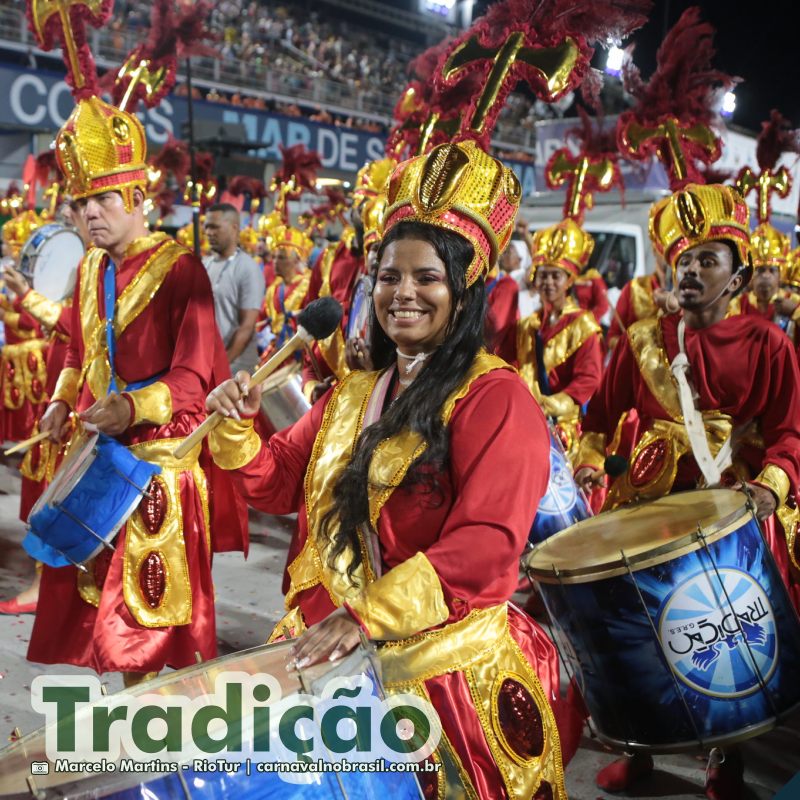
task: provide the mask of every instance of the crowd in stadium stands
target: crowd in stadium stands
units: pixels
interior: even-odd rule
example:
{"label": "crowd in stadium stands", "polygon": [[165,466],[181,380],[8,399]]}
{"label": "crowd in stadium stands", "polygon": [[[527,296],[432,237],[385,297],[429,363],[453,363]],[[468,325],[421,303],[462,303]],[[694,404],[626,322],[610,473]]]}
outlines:
{"label": "crowd in stadium stands", "polygon": [[[251,0],[220,0],[214,4],[209,25],[218,38],[217,48],[221,54],[223,70],[242,70],[242,75],[253,76],[272,71],[281,73],[281,84],[276,94],[297,95],[297,102],[279,102],[242,91],[231,93],[195,89],[195,97],[209,101],[309,118],[314,121],[385,135],[388,128],[379,122],[357,115],[335,114],[319,105],[302,100],[320,79],[331,81],[329,88],[341,83],[358,92],[362,109],[376,109],[370,101],[379,98],[391,108],[399,88],[407,82],[407,64],[423,49],[421,45],[373,31],[362,30],[315,10],[309,14],[287,4],[269,5]],[[113,21],[109,28],[112,50],[124,53],[150,24],[151,0],[115,0]],[[504,129],[532,129],[534,119],[531,101],[522,95],[511,94],[501,115],[498,134]],[[499,154],[507,158],[530,160],[530,155],[524,151],[503,150]],[[347,106],[346,98],[337,101],[336,94],[320,97],[327,104]],[[20,9],[18,0],[0,0],[0,7]],[[185,84],[175,90],[185,95]]]}

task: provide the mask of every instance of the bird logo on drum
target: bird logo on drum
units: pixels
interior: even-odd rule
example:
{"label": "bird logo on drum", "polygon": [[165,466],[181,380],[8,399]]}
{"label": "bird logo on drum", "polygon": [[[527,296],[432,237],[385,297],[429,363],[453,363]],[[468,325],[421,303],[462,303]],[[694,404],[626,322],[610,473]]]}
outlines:
{"label": "bird logo on drum", "polygon": [[686,580],[670,593],[665,602],[658,621],[659,636],[664,654],[677,677],[688,686],[706,695],[725,698],[746,696],[756,691],[769,680],[777,664],[778,647],[775,616],[767,595],[758,582],[741,570],[724,567],[715,573],[701,572]]}
{"label": "bird logo on drum", "polygon": [[539,505],[539,511],[546,514],[569,513],[577,503],[577,493],[571,472],[560,451],[551,446],[550,455],[550,462],[551,478],[548,488]]}

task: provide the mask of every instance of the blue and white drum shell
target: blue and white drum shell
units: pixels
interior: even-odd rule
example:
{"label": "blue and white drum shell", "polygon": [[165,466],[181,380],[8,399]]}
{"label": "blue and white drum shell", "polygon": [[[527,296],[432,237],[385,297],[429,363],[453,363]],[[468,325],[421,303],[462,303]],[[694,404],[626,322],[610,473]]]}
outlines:
{"label": "blue and white drum shell", "polygon": [[547,490],[541,501],[529,535],[529,545],[536,545],[577,522],[589,518],[591,514],[584,496],[574,480],[570,464],[559,441],[550,431],[550,475]]}
{"label": "blue and white drum shell", "polygon": [[29,279],[34,289],[49,299],[58,302],[71,295],[73,291],[78,265],[85,252],[85,245],[76,230],[57,222],[53,222],[37,228],[25,243],[20,253],[20,271]]}
{"label": "blue and white drum shell", "polygon": [[[31,800],[31,762],[47,763],[47,770],[34,776],[36,790],[44,797],[67,800],[286,800],[423,800],[419,782],[411,771],[377,772],[323,772],[293,773],[291,782],[277,772],[257,771],[256,762],[265,760],[262,754],[220,752],[206,756],[212,769],[198,769],[193,761],[169,773],[123,771],[118,769],[97,774],[56,772],[47,754],[45,728],[22,738],[0,751],[0,800]],[[360,648],[333,665],[328,662],[303,670],[303,685],[296,674],[286,669],[292,642],[281,642],[238,652],[168,674],[115,694],[115,700],[146,695],[149,703],[151,698],[179,696],[189,702],[212,703],[217,677],[226,673],[250,676],[269,675],[278,685],[282,699],[299,692],[321,697],[330,678],[367,677],[372,687],[372,696],[383,698],[383,689],[371,656]],[[244,745],[248,742],[247,726],[250,721],[246,712],[241,716],[228,715],[232,723],[240,719]],[[240,763],[236,772],[212,768],[218,760]],[[117,763],[128,756],[122,744],[118,759],[108,759]],[[170,761],[163,753],[155,753],[152,760]],[[247,769],[246,760],[251,757],[251,769]]]}
{"label": "blue and white drum shell", "polygon": [[347,324],[347,340],[358,338],[368,341],[369,327],[372,303],[372,296],[373,284],[370,276],[366,275],[360,277],[356,283],[352,292]]}
{"label": "blue and white drum shell", "polygon": [[536,547],[524,561],[530,577],[536,581],[555,625],[557,640],[584,696],[600,738],[622,748],[672,752],[748,738],[771,728],[779,717],[800,705],[800,623],[759,526],[741,494],[724,488],[680,493],[639,505],[622,508],[579,523]]}
{"label": "blue and white drum shell", "polygon": [[28,520],[28,532],[22,544],[30,556],[52,567],[82,564],[94,557],[117,533],[139,504],[154,474],[160,472],[160,466],[138,459],[123,445],[102,433],[76,439],[53,480],[31,510]]}

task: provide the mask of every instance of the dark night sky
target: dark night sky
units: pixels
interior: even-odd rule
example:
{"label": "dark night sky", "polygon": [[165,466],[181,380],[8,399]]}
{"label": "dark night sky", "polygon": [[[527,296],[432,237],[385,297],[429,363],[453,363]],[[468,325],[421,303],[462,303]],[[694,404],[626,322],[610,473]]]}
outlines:
{"label": "dark night sky", "polygon": [[[676,22],[683,10],[692,5],[700,5],[704,18],[716,28],[715,46],[717,51],[714,66],[743,79],[736,90],[737,106],[732,122],[758,132],[762,120],[767,119],[771,108],[776,108],[788,118],[794,127],[800,126],[800,5],[789,0],[708,0],[699,3],[686,0],[655,0],[649,22],[628,40],[637,43],[633,59],[646,78],[655,67],[655,53],[665,31]],[[476,4],[476,13],[489,4],[485,2]]]}

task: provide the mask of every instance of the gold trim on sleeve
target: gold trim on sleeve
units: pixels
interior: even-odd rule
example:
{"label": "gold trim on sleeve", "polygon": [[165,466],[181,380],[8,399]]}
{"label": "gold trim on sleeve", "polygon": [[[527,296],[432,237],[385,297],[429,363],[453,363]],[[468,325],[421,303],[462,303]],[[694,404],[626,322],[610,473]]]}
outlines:
{"label": "gold trim on sleeve", "polygon": [[755,478],[754,482],[767,488],[776,496],[778,506],[784,505],[790,492],[791,484],[789,477],[783,469],[773,464],[767,464],[762,470],[760,474]]}
{"label": "gold trim on sleeve", "polygon": [[382,577],[369,584],[359,596],[349,601],[350,606],[369,631],[370,638],[385,641],[401,639],[444,622],[449,614],[438,575],[423,552],[418,553],[385,573]]}
{"label": "gold trim on sleeve", "polygon": [[260,451],[263,442],[254,428],[253,419],[246,419],[239,421],[227,419],[215,428],[208,436],[209,447],[214,461],[219,467],[225,470],[234,470],[243,467],[252,461]]}
{"label": "gold trim on sleeve", "polygon": [[151,385],[135,390],[126,392],[133,402],[134,415],[130,425],[137,425],[145,422],[156,425],[164,425],[172,419],[172,405],[171,392],[167,384],[157,381]]}
{"label": "gold trim on sleeve", "polygon": [[32,289],[26,293],[21,302],[22,307],[41,324],[50,329],[54,328],[58,322],[63,306],[59,303],[51,300]]}

